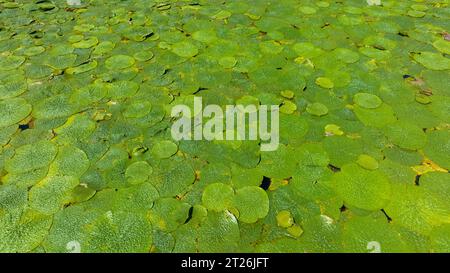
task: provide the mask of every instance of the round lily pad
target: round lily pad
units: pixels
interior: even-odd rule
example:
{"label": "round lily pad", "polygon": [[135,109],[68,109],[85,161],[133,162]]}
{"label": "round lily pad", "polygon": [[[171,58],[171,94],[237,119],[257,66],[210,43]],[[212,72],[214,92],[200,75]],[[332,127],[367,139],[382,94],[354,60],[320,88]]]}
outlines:
{"label": "round lily pad", "polygon": [[440,54],[431,52],[421,52],[421,53],[413,55],[414,60],[421,64],[425,67],[432,70],[449,70],[450,68],[450,59],[445,57]]}
{"label": "round lily pad", "polygon": [[290,101],[286,100],[287,101],[284,101],[279,110],[280,110],[281,113],[290,114],[294,113],[297,109],[297,105],[294,103]]}
{"label": "round lily pad", "polygon": [[15,97],[20,95],[27,91],[28,86],[24,77],[25,76],[18,74],[20,75],[12,75],[4,80],[0,80],[0,99],[5,99]]}
{"label": "round lily pad", "polygon": [[289,228],[290,227],[294,224],[294,220],[290,212],[286,210],[283,210],[279,212],[278,213],[276,216],[278,226],[285,228]]}
{"label": "round lily pad", "polygon": [[364,168],[369,170],[373,170],[378,169],[379,165],[377,161],[377,160],[370,156],[365,154],[363,154],[359,156],[357,161],[358,165],[359,165]]}
{"label": "round lily pad", "polygon": [[346,63],[350,64],[355,63],[359,61],[360,57],[358,53],[349,49],[343,48],[336,48],[334,51],[338,59]]}
{"label": "round lily pad", "polygon": [[186,58],[190,58],[198,54],[198,48],[193,44],[187,41],[183,41],[172,45],[172,52],[179,56]]}
{"label": "round lily pad", "polygon": [[366,93],[358,93],[354,95],[353,100],[356,104],[360,106],[365,108],[370,109],[378,108],[382,104],[382,100],[377,96],[372,94]]}
{"label": "round lily pad", "polygon": [[233,204],[239,212],[238,220],[247,223],[253,223],[257,221],[257,220],[266,216],[269,210],[269,200],[267,194],[264,190],[259,187],[253,186],[249,186],[238,189],[236,193]]}
{"label": "round lily pad", "polygon": [[366,170],[355,164],[349,164],[342,167],[340,172],[334,174],[333,179],[335,189],[347,206],[354,207],[366,210],[373,211],[383,208],[387,204],[390,199],[391,191],[391,186],[389,181],[381,172],[376,170],[374,171]]}
{"label": "round lily pad", "polygon": [[154,56],[153,52],[149,51],[142,51],[135,53],[133,56],[136,60],[141,61],[147,61],[153,58]]}
{"label": "round lily pad", "polygon": [[229,186],[225,184],[221,183],[214,183],[207,186],[204,190],[202,196],[202,202],[205,207],[209,210],[220,211],[224,210],[230,207],[232,203],[234,195],[233,189]]}
{"label": "round lily pad", "polygon": [[448,155],[450,152],[450,130],[434,130],[436,131],[431,131],[426,134],[428,138],[427,144],[424,148],[424,152],[426,156],[443,168],[450,169],[450,159]]}
{"label": "round lily pad", "polygon": [[32,144],[28,144],[17,148],[13,157],[7,161],[6,160],[5,169],[10,173],[23,173],[44,167],[48,166],[52,162],[56,155],[57,151],[56,145],[51,142],[43,140]]}
{"label": "round lily pad", "polygon": [[10,56],[3,57],[3,55],[0,59],[0,70],[6,71],[15,69],[22,65],[25,61],[25,57],[21,56],[10,55]]}
{"label": "round lily pad", "polygon": [[155,143],[151,150],[152,154],[158,158],[168,158],[175,154],[178,150],[178,146],[174,143],[172,141],[166,140],[165,140]]}
{"label": "round lily pad", "polygon": [[328,78],[324,77],[320,77],[316,79],[315,83],[319,86],[323,88],[330,89],[332,89],[334,86],[334,84],[332,80]]}
{"label": "round lily pad", "polygon": [[320,103],[312,103],[307,106],[306,111],[312,115],[317,116],[323,116],[327,114],[328,112],[328,108],[324,105]]}
{"label": "round lily pad", "polygon": [[125,55],[115,55],[111,57],[107,59],[106,58],[105,64],[107,68],[111,70],[124,69],[134,65],[135,61],[135,59],[129,56]]}
{"label": "round lily pad", "polygon": [[139,161],[132,164],[127,168],[125,173],[125,177],[129,183],[134,184],[139,184],[144,182],[148,180],[150,175],[153,173],[153,168],[145,161]]}
{"label": "round lily pad", "polygon": [[45,47],[41,46],[32,46],[34,47],[27,48],[24,53],[27,56],[33,56],[38,55],[44,52],[45,51]]}
{"label": "round lily pad", "polygon": [[49,170],[49,175],[55,175],[67,176],[80,177],[89,169],[90,163],[88,158],[85,152],[78,148],[73,146],[64,146],[59,148],[58,154],[52,163]]}
{"label": "round lily pad", "polygon": [[447,41],[443,39],[438,39],[432,44],[436,49],[445,54],[450,54],[450,41]]}
{"label": "round lily pad", "polygon": [[95,37],[90,37],[88,38],[72,44],[73,47],[76,48],[81,48],[83,49],[90,48],[98,44],[98,39]]}
{"label": "round lily pad", "polygon": [[76,187],[79,183],[79,180],[73,177],[69,176],[51,176],[41,181],[32,188],[29,193],[30,206],[34,209],[45,214],[53,214],[62,208],[64,204],[69,202],[70,198],[70,191]]}
{"label": "round lily pad", "polygon": [[397,122],[392,124],[391,124],[386,127],[386,134],[389,139],[395,144],[403,148],[412,150],[416,150],[422,148],[426,143],[426,135],[422,129],[413,124],[404,122]]}
{"label": "round lily pad", "polygon": [[308,6],[303,6],[299,8],[300,11],[305,14],[309,15],[314,14],[316,13],[316,9],[312,7]]}
{"label": "round lily pad", "polygon": [[28,104],[26,100],[21,98],[13,98],[0,101],[0,112],[2,116],[0,119],[0,128],[9,126],[15,124],[19,122],[28,116],[31,112],[32,108],[30,104]]}
{"label": "round lily pad", "polygon": [[235,66],[237,62],[237,60],[233,57],[223,57],[219,59],[219,63],[222,67],[227,68],[231,68]]}
{"label": "round lily pad", "polygon": [[151,111],[152,107],[151,103],[147,101],[140,101],[133,103],[126,108],[123,113],[124,116],[128,118],[138,118],[146,116]]}
{"label": "round lily pad", "polygon": [[218,39],[217,38],[215,30],[211,29],[206,29],[204,30],[199,30],[195,32],[192,34],[192,38],[198,41],[199,41],[210,44],[211,43]]}

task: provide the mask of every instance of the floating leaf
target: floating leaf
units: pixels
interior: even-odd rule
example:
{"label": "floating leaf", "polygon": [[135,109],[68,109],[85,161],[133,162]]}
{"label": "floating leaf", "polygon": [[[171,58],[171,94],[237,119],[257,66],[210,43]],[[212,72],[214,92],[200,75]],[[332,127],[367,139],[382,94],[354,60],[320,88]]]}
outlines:
{"label": "floating leaf", "polygon": [[4,71],[13,70],[17,68],[22,65],[25,61],[25,57],[21,56],[9,55],[11,56],[1,57],[0,60],[0,71],[2,70]]}
{"label": "floating leaf", "polygon": [[328,112],[328,108],[324,105],[320,103],[312,103],[307,106],[306,111],[312,115],[319,116],[323,116],[327,114]]}
{"label": "floating leaf", "polygon": [[432,70],[446,70],[450,69],[450,59],[444,57],[440,54],[431,52],[421,52],[421,53],[413,55],[414,60],[418,62],[424,66],[425,67]]}
{"label": "floating leaf", "polygon": [[186,58],[190,58],[198,54],[198,48],[193,44],[189,42],[185,41],[177,43],[173,45],[172,46],[172,51],[177,55]]}
{"label": "floating leaf", "polygon": [[134,65],[135,61],[135,59],[129,56],[125,55],[115,55],[111,57],[107,59],[106,58],[105,65],[109,70],[124,69]]}
{"label": "floating leaf", "polygon": [[369,170],[373,170],[378,169],[379,165],[377,161],[377,160],[370,156],[365,154],[363,154],[359,156],[357,161],[358,165],[359,165],[364,168]]}
{"label": "floating leaf", "polygon": [[70,199],[70,191],[76,187],[79,183],[79,180],[73,177],[69,176],[50,176],[40,182],[31,188],[29,193],[30,207],[42,213],[47,214],[53,214],[62,209],[64,204],[68,203]]}
{"label": "floating leaf", "polygon": [[358,93],[353,97],[353,101],[358,105],[364,108],[371,109],[377,108],[382,105],[382,100],[377,96],[372,94],[366,93]]}
{"label": "floating leaf", "polygon": [[343,200],[349,206],[372,211],[383,208],[390,199],[391,191],[390,183],[382,173],[378,171],[370,171],[362,168],[355,164],[348,164],[350,165],[345,165],[341,168],[341,172],[334,174],[333,180],[336,190]]}
{"label": "floating leaf", "polygon": [[44,167],[48,166],[54,159],[56,155],[57,151],[56,145],[48,141],[43,140],[33,144],[29,144],[19,147],[12,158],[6,161],[5,168],[9,173],[22,173],[38,169]]}
{"label": "floating leaf", "polygon": [[334,87],[334,83],[328,78],[324,77],[318,77],[315,82],[318,86],[328,89],[332,89]]}
{"label": "floating leaf", "polygon": [[175,154],[178,150],[178,146],[174,143],[171,141],[164,140],[164,141],[157,142],[152,148],[151,152],[154,155],[158,158],[168,158]]}
{"label": "floating leaf", "polygon": [[125,173],[125,177],[130,184],[139,184],[144,182],[148,180],[150,176],[153,172],[153,169],[147,162],[143,161],[139,161],[132,164],[127,168]]}
{"label": "floating leaf", "polygon": [[19,122],[28,116],[31,112],[32,108],[30,104],[28,104],[26,100],[21,98],[13,98],[0,101],[0,112],[2,116],[0,120],[0,128],[9,126],[15,124]]}
{"label": "floating leaf", "polygon": [[266,216],[269,210],[269,200],[265,191],[259,187],[253,186],[247,186],[249,187],[244,187],[237,190],[234,200],[234,205],[239,212],[238,220],[247,223],[253,223],[257,221],[257,220]]}
{"label": "floating leaf", "polygon": [[423,147],[426,143],[426,136],[422,129],[410,123],[402,122],[398,122],[391,124],[386,127],[386,134],[391,141],[402,148],[413,150],[419,149]]}
{"label": "floating leaf", "polygon": [[204,189],[202,197],[202,202],[205,207],[209,210],[213,210],[219,212],[229,208],[232,203],[234,195],[233,189],[229,186],[225,184],[221,183],[214,183],[209,185]]}

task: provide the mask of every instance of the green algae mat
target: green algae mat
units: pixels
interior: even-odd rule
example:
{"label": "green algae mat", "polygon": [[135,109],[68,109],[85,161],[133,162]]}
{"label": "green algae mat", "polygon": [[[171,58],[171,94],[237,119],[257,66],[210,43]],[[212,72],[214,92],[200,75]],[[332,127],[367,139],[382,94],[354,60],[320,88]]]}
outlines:
{"label": "green algae mat", "polygon": [[[447,0],[334,1],[292,0],[254,0],[250,1],[210,0],[153,1],[135,0],[83,0],[80,5],[68,5],[65,1],[35,0],[0,0],[0,252],[450,252],[450,6]],[[259,140],[207,141],[173,140],[171,127],[177,118],[171,115],[172,106],[182,104],[191,105],[195,97],[201,97],[204,105],[279,105],[279,145],[275,151],[261,151]]]}

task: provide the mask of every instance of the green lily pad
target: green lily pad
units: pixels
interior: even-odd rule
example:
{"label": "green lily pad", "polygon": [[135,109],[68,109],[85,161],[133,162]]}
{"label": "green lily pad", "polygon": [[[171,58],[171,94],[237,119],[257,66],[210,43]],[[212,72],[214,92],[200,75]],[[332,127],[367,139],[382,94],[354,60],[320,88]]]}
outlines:
{"label": "green lily pad", "polygon": [[147,218],[143,215],[120,212],[115,213],[110,211],[104,214],[88,225],[84,225],[84,230],[88,235],[82,249],[86,252],[113,252],[117,253],[136,252],[147,252],[151,246],[152,242],[152,232],[151,225]]}
{"label": "green lily pad", "polygon": [[209,185],[204,189],[202,197],[202,202],[205,207],[209,210],[211,210],[219,212],[231,207],[234,195],[233,189],[229,186],[225,184],[221,183],[214,183]]}
{"label": "green lily pad", "polygon": [[288,228],[294,225],[294,220],[290,212],[286,210],[283,210],[279,212],[278,213],[276,216],[278,226],[285,228]]}
{"label": "green lily pad", "polygon": [[49,171],[49,175],[58,176],[58,175],[65,176],[81,177],[88,169],[90,165],[89,160],[85,152],[73,146],[67,146],[63,147],[60,147],[58,153],[56,157],[50,166]]}
{"label": "green lily pad", "polygon": [[281,106],[280,108],[280,112],[286,114],[290,114],[294,113],[297,109],[297,105],[291,101],[285,100]]}
{"label": "green lily pad", "polygon": [[253,223],[257,221],[257,220],[266,216],[269,210],[269,200],[267,195],[265,191],[259,187],[253,186],[247,186],[237,190],[236,193],[233,204],[239,212],[239,221],[246,223]]}
{"label": "green lily pad", "polygon": [[333,81],[328,78],[324,77],[320,77],[316,79],[315,83],[319,86],[323,88],[330,89],[331,89],[335,86],[334,85]]}
{"label": "green lily pad", "polygon": [[327,114],[328,114],[328,108],[324,105],[320,103],[312,103],[307,106],[306,111],[312,115],[317,116],[323,116]]}
{"label": "green lily pad", "polygon": [[426,145],[424,148],[424,152],[426,156],[439,165],[444,168],[450,169],[450,158],[447,156],[450,152],[450,130],[437,130],[435,131],[431,131],[426,133],[428,140]]}
{"label": "green lily pad", "polygon": [[203,42],[209,44],[217,40],[217,38],[215,30],[211,29],[207,29],[203,30],[199,30],[195,32],[192,34],[192,38],[198,41]]}
{"label": "green lily pad", "polygon": [[153,52],[149,51],[140,51],[142,52],[138,52],[133,55],[134,59],[136,59],[138,61],[147,61],[153,58],[154,56]]}
{"label": "green lily pad", "polygon": [[359,156],[357,161],[358,165],[359,165],[364,168],[370,170],[374,170],[378,169],[379,165],[377,161],[377,160],[370,156],[365,154],[363,154]]}
{"label": "green lily pad", "polygon": [[90,37],[88,38],[80,41],[72,44],[72,45],[74,48],[78,48],[85,49],[90,48],[98,44],[99,41],[98,40],[96,37]]}
{"label": "green lily pad", "polygon": [[193,44],[187,41],[183,41],[172,45],[172,52],[181,57],[188,58],[190,58],[198,54],[198,48]]}
{"label": "green lily pad", "polygon": [[426,135],[423,130],[413,124],[404,122],[397,122],[392,124],[391,124],[386,127],[386,134],[389,139],[395,144],[403,148],[412,150],[416,150],[422,148],[426,143]]}
{"label": "green lily pad", "polygon": [[341,172],[334,174],[333,181],[336,192],[341,196],[345,203],[349,206],[371,211],[374,211],[382,208],[389,202],[391,195],[391,186],[389,180],[384,175],[384,174],[377,170],[373,171],[366,170],[355,164],[348,164],[350,165],[345,165],[341,168]]}
{"label": "green lily pad", "polygon": [[151,150],[152,154],[158,158],[168,158],[175,154],[178,150],[178,146],[174,143],[172,141],[164,140],[159,142],[158,142],[153,146]]}
{"label": "green lily pad", "polygon": [[25,61],[25,57],[21,56],[9,55],[11,56],[1,57],[0,60],[0,71],[2,70],[4,71],[13,70],[17,68],[22,65]]}
{"label": "green lily pad", "polygon": [[35,56],[40,54],[44,52],[45,51],[45,47],[41,46],[33,46],[31,47],[26,49],[24,53],[27,56]]}
{"label": "green lily pad", "polygon": [[432,70],[446,70],[450,69],[450,59],[445,57],[440,54],[431,52],[421,52],[421,53],[413,55],[414,60],[421,64],[425,67]]}
{"label": "green lily pad", "polygon": [[125,55],[115,55],[111,57],[107,59],[106,58],[105,65],[109,70],[123,69],[127,68],[135,64],[135,59],[129,56]]}
{"label": "green lily pad", "polygon": [[16,149],[14,156],[5,163],[5,169],[10,173],[23,173],[34,170],[44,167],[48,166],[54,159],[57,153],[57,149],[54,143],[47,141],[43,140],[32,144],[28,144],[20,147]]}
{"label": "green lily pad", "polygon": [[377,96],[372,94],[366,93],[358,93],[353,97],[353,101],[358,105],[364,108],[371,109],[377,108],[381,106],[382,102],[382,100]]}
{"label": "green lily pad", "polygon": [[153,172],[153,168],[145,161],[139,161],[132,164],[127,168],[125,173],[125,177],[130,184],[139,184],[144,182],[148,180],[150,176]]}
{"label": "green lily pad", "polygon": [[31,113],[32,109],[31,105],[27,103],[26,99],[18,98],[13,98],[0,101],[0,113],[2,113],[2,116],[0,120],[0,128],[9,126],[17,123],[24,119]]}
{"label": "green lily pad", "polygon": [[443,39],[438,39],[432,44],[436,49],[445,54],[450,54],[450,41],[447,41]]}
{"label": "green lily pad", "polygon": [[236,65],[237,61],[234,57],[223,57],[219,59],[219,63],[222,67],[227,68],[232,68]]}
{"label": "green lily pad", "polygon": [[25,82],[25,78],[21,75],[10,75],[12,76],[6,78],[2,80],[0,80],[0,99],[5,99],[15,97],[20,95],[27,91],[28,87],[27,83]]}
{"label": "green lily pad", "polygon": [[31,188],[29,193],[30,207],[42,213],[47,214],[53,214],[62,209],[64,204],[68,203],[70,199],[70,191],[76,187],[79,183],[79,180],[73,177],[69,176],[50,176],[40,182]]}

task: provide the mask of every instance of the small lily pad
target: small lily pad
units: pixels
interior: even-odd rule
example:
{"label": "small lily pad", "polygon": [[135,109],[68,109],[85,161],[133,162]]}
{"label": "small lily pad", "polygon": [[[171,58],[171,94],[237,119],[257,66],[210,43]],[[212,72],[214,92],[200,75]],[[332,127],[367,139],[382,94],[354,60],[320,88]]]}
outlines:
{"label": "small lily pad", "polygon": [[390,200],[391,188],[390,182],[384,175],[384,174],[377,170],[373,171],[366,170],[355,164],[348,164],[350,165],[345,165],[341,168],[341,172],[335,173],[333,179],[336,191],[343,199],[345,203],[348,206],[356,207],[361,209],[373,211],[383,208],[386,203]]}
{"label": "small lily pad", "polygon": [[98,44],[99,41],[98,40],[96,37],[90,37],[88,38],[80,41],[72,44],[72,45],[74,48],[78,48],[85,49],[90,48]]}
{"label": "small lily pad", "polygon": [[334,84],[332,80],[328,78],[324,77],[320,77],[316,79],[315,83],[319,86],[323,88],[330,89],[332,89],[334,86]]}
{"label": "small lily pad", "polygon": [[202,197],[202,204],[209,210],[213,210],[219,212],[231,207],[234,195],[233,189],[228,185],[221,183],[214,183],[209,185],[204,189]]}
{"label": "small lily pad", "polygon": [[15,69],[22,65],[25,61],[25,57],[21,56],[9,55],[11,56],[1,57],[0,60],[0,70],[6,71]]}
{"label": "small lily pad", "polygon": [[284,101],[280,108],[280,111],[281,113],[290,114],[294,113],[297,109],[297,105],[294,103],[290,101],[286,100],[287,101]]}
{"label": "small lily pad", "polygon": [[10,173],[23,173],[38,169],[44,167],[48,166],[54,159],[57,153],[57,149],[55,145],[51,142],[43,140],[33,144],[28,144],[17,148],[13,157],[7,161],[6,160],[5,169]]}
{"label": "small lily pad", "polygon": [[181,57],[188,58],[190,58],[198,54],[198,48],[193,44],[187,41],[183,41],[172,45],[172,52]]}
{"label": "small lily pad", "polygon": [[422,148],[426,143],[426,136],[422,129],[413,124],[404,122],[396,122],[386,127],[386,134],[391,141],[395,144],[405,149],[416,150]]}
{"label": "small lily pad", "polygon": [[232,68],[236,65],[237,61],[234,57],[223,57],[219,59],[219,63],[222,67],[227,68]]}
{"label": "small lily pad", "polygon": [[363,154],[359,156],[357,161],[358,165],[359,165],[364,168],[369,170],[373,170],[378,169],[379,165],[377,161],[377,160],[370,156],[365,154]]}
{"label": "small lily pad", "polygon": [[372,94],[366,93],[358,93],[353,97],[353,101],[358,105],[365,108],[370,109],[378,108],[382,104],[382,100],[377,96]]}
{"label": "small lily pad", "polygon": [[257,221],[257,220],[266,216],[269,210],[269,200],[267,194],[264,190],[259,187],[253,186],[249,186],[238,189],[236,193],[233,204],[239,212],[238,220],[247,223],[253,223]]}
{"label": "small lily pad", "polygon": [[167,140],[163,140],[163,141],[158,142],[153,146],[151,150],[152,154],[158,158],[162,159],[164,158],[168,158],[175,154],[178,150],[178,146],[174,143],[171,141]]}
{"label": "small lily pad", "polygon": [[294,220],[290,212],[286,210],[283,210],[279,212],[278,213],[276,216],[278,226],[285,228],[289,228],[290,227],[294,224]]}
{"label": "small lily pad", "polygon": [[139,161],[132,164],[127,168],[125,173],[125,177],[130,184],[139,184],[144,182],[148,180],[150,176],[153,172],[153,168],[145,161]]}
{"label": "small lily pad", "polygon": [[31,105],[27,103],[26,99],[18,98],[13,98],[0,101],[0,111],[1,115],[0,122],[0,128],[9,126],[15,124],[19,122],[25,118],[31,113],[32,109]]}
{"label": "small lily pad", "polygon": [[105,63],[106,67],[111,70],[122,69],[124,69],[134,65],[135,61],[135,59],[129,56],[125,55],[114,55],[106,60]]}
{"label": "small lily pad", "polygon": [[328,112],[328,108],[324,105],[320,103],[312,103],[307,106],[306,111],[312,115],[317,116],[323,116],[327,114]]}
{"label": "small lily pad", "polygon": [[413,55],[414,60],[421,64],[425,67],[432,70],[446,70],[450,69],[450,59],[445,57],[438,53],[428,52],[421,52],[421,53]]}

